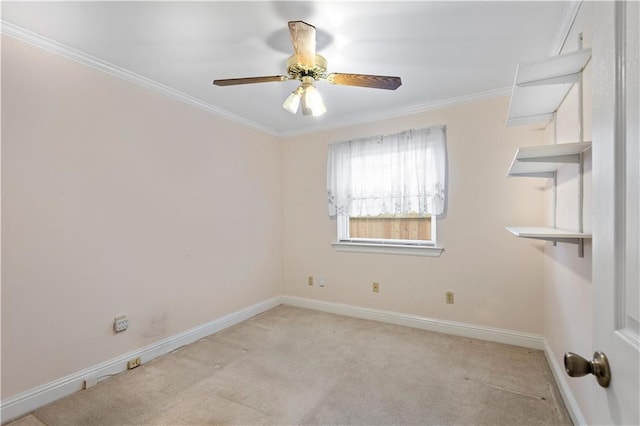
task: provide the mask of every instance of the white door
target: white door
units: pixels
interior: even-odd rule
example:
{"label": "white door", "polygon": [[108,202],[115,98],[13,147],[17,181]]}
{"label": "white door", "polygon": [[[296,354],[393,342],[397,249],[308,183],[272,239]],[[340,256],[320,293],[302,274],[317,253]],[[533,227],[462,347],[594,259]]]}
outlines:
{"label": "white door", "polygon": [[639,177],[640,163],[639,144],[640,134],[638,130],[640,119],[639,99],[640,85],[639,51],[640,3],[636,1],[595,3],[593,53],[594,80],[593,107],[593,201],[594,205],[593,230],[593,302],[594,350],[606,353],[611,369],[611,381],[608,388],[599,387],[594,379],[591,408],[594,424],[605,425],[615,424],[640,425],[640,293],[639,288],[640,242]]}

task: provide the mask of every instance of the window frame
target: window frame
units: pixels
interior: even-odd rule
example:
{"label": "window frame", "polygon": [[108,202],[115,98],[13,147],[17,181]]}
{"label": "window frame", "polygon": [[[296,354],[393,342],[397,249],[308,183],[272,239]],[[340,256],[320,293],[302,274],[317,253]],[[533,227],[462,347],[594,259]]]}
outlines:
{"label": "window frame", "polygon": [[349,220],[350,216],[346,214],[338,214],[336,219],[337,239],[332,245],[337,251],[350,252],[387,254],[427,256],[438,257],[444,251],[443,247],[437,245],[437,217],[431,214],[431,240],[408,240],[386,239],[364,238],[351,238],[349,235]]}

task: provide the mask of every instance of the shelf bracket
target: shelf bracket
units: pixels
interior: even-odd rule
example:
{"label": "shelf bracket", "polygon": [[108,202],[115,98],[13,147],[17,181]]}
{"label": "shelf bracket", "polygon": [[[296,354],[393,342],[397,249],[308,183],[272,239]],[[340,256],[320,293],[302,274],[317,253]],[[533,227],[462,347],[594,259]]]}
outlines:
{"label": "shelf bracket", "polygon": [[569,239],[555,238],[554,239],[548,238],[538,238],[542,240],[552,241],[554,246],[556,246],[558,242],[574,244],[577,244],[578,248],[578,257],[583,259],[584,255],[584,238],[573,239]]}
{"label": "shelf bracket", "polygon": [[519,158],[518,161],[525,162],[536,162],[553,163],[576,164],[580,164],[580,154],[569,154],[567,155],[556,156],[550,157],[546,157],[542,159],[538,158]]}
{"label": "shelf bracket", "polygon": [[[558,201],[557,180],[557,171],[554,171],[553,174],[553,228],[557,228],[557,209]],[[556,247],[557,245],[557,241],[553,241],[553,246]]]}
{"label": "shelf bracket", "polygon": [[524,87],[541,86],[555,84],[572,84],[578,82],[580,77],[579,76],[580,72],[574,73],[558,76],[531,81],[516,83],[516,87]]}
{"label": "shelf bracket", "polygon": [[550,121],[552,117],[552,113],[541,113],[543,114],[526,115],[513,117],[509,117],[506,122],[506,126],[509,127],[546,122]]}
{"label": "shelf bracket", "polygon": [[583,258],[584,256],[584,239],[582,238],[581,237],[578,241],[578,256],[579,258]]}
{"label": "shelf bracket", "polygon": [[557,242],[564,243],[575,244],[580,245],[580,241],[584,239],[580,238],[572,238],[550,237],[540,237],[528,236],[524,238],[526,238],[539,240],[552,242],[557,243]]}

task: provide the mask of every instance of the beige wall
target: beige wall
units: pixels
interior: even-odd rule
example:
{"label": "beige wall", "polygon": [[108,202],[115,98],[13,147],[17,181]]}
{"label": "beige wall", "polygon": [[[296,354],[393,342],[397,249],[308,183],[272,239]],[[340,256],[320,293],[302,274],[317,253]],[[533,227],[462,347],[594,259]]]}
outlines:
{"label": "beige wall", "polygon": [[[592,290],[591,281],[592,251],[591,240],[586,241],[583,259],[579,258],[576,245],[559,243],[555,248],[551,243],[545,244],[544,281],[544,336],[556,364],[563,368],[563,355],[567,350],[588,357],[595,351],[592,345]],[[568,165],[558,171],[558,185],[557,224],[559,228],[577,231],[579,214],[579,174],[577,165]],[[557,115],[557,143],[580,142],[579,127],[579,86],[576,84],[559,109]],[[583,2],[573,27],[563,49],[564,54],[578,49],[578,34],[583,33],[583,47],[587,48],[591,46],[591,3]],[[567,378],[567,382],[582,414],[588,422],[590,418],[590,379],[573,379]],[[588,63],[583,74],[584,114],[584,140],[591,141],[592,96],[591,98],[592,76],[591,65]],[[591,150],[585,156],[584,191],[584,232],[591,232]],[[553,211],[552,206],[552,181],[547,182],[547,221],[551,223]],[[545,143],[553,143],[553,125],[550,125],[545,133]]]}
{"label": "beige wall", "polygon": [[[2,38],[2,395],[3,399],[181,332],[280,294],[282,265],[281,244],[280,150],[278,139],[244,127],[8,37]],[[123,312],[131,318],[129,331],[114,336],[112,319]]]}
{"label": "beige wall", "polygon": [[[530,333],[542,334],[542,314],[543,250],[540,242],[515,238],[503,228],[507,225],[541,225],[544,220],[543,183],[535,180],[507,178],[506,173],[517,147],[542,143],[543,132],[532,131],[530,127],[506,128],[504,124],[509,98],[497,98],[400,118],[291,138],[284,141],[282,165],[284,232],[284,293],[288,295],[359,306]],[[447,217],[438,222],[438,241],[446,250],[438,258],[336,252],[330,244],[336,239],[336,223],[328,218],[325,181],[327,144],[355,137],[388,133],[435,124],[447,124],[449,197]],[[308,275],[326,278],[326,287],[307,286]],[[446,290],[455,291],[455,305],[444,304]],[[380,281],[380,293],[372,294],[371,281]]]}
{"label": "beige wall", "polygon": [[[575,246],[550,248],[539,242],[514,237],[503,228],[507,225],[543,225],[547,223],[548,184],[538,179],[505,177],[516,147],[543,143],[546,133],[533,126],[507,128],[504,124],[509,99],[505,97],[454,106],[435,111],[279,140],[4,36],[2,43],[2,399],[173,335],[278,294],[283,294],[536,334],[544,333],[555,353],[575,330],[561,317],[570,301],[559,282],[567,280],[584,291],[590,246],[584,259],[577,259]],[[447,124],[449,167],[448,215],[438,222],[438,240],[446,251],[438,258],[336,252],[331,245],[336,236],[335,222],[327,216],[325,178],[327,145],[354,137],[390,133],[435,124]],[[111,328],[114,315],[127,313],[131,323],[129,331],[115,336]],[[326,279],[326,287],[307,286],[308,275]],[[447,290],[455,291],[455,305],[444,304]],[[380,281],[380,294],[371,293],[371,281]],[[580,336],[577,351],[590,344]]]}

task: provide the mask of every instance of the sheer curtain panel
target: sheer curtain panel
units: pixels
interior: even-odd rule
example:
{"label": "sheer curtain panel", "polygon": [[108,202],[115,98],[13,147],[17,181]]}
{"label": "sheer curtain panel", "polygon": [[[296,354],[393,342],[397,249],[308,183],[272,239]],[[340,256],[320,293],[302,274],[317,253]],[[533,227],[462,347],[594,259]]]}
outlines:
{"label": "sheer curtain panel", "polygon": [[436,216],[444,214],[446,206],[446,178],[447,174],[446,141],[446,126],[440,125],[426,128],[409,130],[389,135],[356,139],[330,145],[328,154],[327,171],[327,185],[329,216],[334,217],[339,215],[360,216],[427,214]]}

